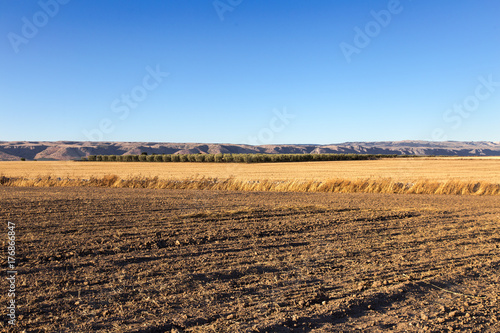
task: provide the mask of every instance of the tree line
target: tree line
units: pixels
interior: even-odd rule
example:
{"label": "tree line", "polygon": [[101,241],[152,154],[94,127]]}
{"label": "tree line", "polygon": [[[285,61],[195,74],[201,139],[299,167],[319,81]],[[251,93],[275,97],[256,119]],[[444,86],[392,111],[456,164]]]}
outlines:
{"label": "tree line", "polygon": [[137,162],[201,162],[230,163],[260,163],[283,162],[329,161],[356,160],[370,160],[386,158],[408,157],[412,155],[401,155],[393,154],[389,155],[379,154],[225,154],[221,153],[215,154],[155,154],[149,155],[143,153],[139,155],[91,155],[87,158],[83,158],[84,161]]}

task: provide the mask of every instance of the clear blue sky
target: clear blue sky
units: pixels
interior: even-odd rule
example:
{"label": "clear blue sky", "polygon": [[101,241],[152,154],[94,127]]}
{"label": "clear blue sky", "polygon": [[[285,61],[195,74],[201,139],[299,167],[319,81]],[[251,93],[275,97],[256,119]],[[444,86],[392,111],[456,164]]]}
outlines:
{"label": "clear blue sky", "polygon": [[426,0],[378,1],[287,0],[277,1],[225,0],[118,1],[76,0],[7,1],[0,0],[0,140],[80,140],[237,143],[311,143],[324,144],[351,141],[418,140],[500,140],[500,1]]}

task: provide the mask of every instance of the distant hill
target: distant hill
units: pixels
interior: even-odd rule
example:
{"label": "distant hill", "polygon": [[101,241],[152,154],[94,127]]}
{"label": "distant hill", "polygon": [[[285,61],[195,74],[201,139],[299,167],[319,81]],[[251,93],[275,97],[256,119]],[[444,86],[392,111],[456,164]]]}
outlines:
{"label": "distant hill", "polygon": [[68,141],[47,142],[39,141],[14,141],[8,142],[0,141],[0,160],[19,160],[23,158],[30,160],[79,160],[90,155],[115,155],[138,154],[143,152],[161,154],[234,153],[265,153],[269,154],[336,153],[372,154],[425,155],[470,156],[500,156],[500,142],[491,142],[487,141],[469,142],[448,141],[444,142],[418,141],[353,142],[323,145],[306,144],[286,145],[263,145],[257,146],[238,144],[172,143],[142,142],[90,142]]}

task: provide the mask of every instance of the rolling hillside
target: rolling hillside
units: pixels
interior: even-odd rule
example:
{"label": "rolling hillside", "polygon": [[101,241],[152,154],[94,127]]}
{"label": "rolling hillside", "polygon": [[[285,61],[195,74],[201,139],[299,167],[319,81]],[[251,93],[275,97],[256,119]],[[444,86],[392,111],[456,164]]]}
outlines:
{"label": "rolling hillside", "polygon": [[445,142],[413,141],[358,142],[349,142],[337,144],[321,145],[308,144],[286,145],[265,145],[255,146],[238,144],[172,143],[144,142],[90,142],[68,141],[47,142],[25,141],[0,141],[0,160],[19,160],[23,158],[30,160],[77,160],[90,155],[115,155],[138,154],[145,152],[149,154],[167,154],[230,153],[266,153],[270,154],[279,153],[283,154],[290,153],[296,154],[305,153],[340,153],[373,154],[422,155],[469,156],[500,156],[500,142],[481,141],[477,142],[465,142],[449,141]]}

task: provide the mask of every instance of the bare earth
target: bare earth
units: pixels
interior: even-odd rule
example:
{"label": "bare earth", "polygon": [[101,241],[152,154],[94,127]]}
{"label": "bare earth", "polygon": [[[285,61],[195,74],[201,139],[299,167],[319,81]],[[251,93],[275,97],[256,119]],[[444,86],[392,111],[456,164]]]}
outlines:
{"label": "bare earth", "polygon": [[[19,331],[38,332],[277,332],[387,331],[438,332],[457,330],[475,332],[500,332],[500,199],[496,197],[354,194],[232,192],[103,188],[30,188],[0,187],[0,219],[6,231],[7,221],[15,222],[18,269],[16,297]],[[0,295],[0,304],[7,304],[6,291]],[[8,287],[5,277],[0,286],[5,291]],[[2,247],[6,249],[6,239],[2,236]]]}

